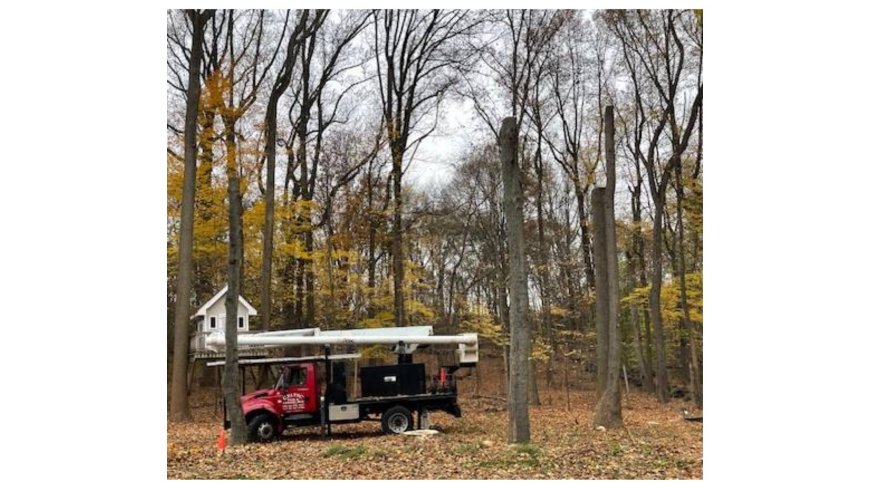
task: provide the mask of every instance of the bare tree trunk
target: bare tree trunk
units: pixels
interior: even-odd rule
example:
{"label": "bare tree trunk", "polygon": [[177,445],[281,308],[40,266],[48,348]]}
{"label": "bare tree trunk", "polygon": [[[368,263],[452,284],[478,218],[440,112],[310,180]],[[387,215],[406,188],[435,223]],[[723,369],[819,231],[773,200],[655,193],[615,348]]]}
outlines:
{"label": "bare tree trunk", "polygon": [[200,66],[203,54],[204,27],[208,19],[214,14],[214,10],[206,11],[190,10],[186,12],[193,25],[192,45],[189,63],[184,138],[185,156],[179,251],[178,278],[175,309],[174,328],[173,365],[170,395],[170,419],[174,421],[189,421],[191,417],[188,399],[187,376],[189,349],[189,324],[194,208],[196,176],[197,144],[197,121],[200,93]]}
{"label": "bare tree trunk", "polygon": [[[551,308],[550,264],[549,245],[544,229],[544,221],[543,200],[544,196],[543,185],[544,168],[541,152],[541,135],[539,131],[538,138],[538,145],[535,157],[535,168],[537,179],[537,196],[536,200],[537,226],[539,253],[539,263],[541,283],[542,316],[543,332],[551,348],[556,349],[553,331]],[[548,389],[552,385],[554,353],[549,356],[546,365],[546,381]],[[537,384],[535,381],[533,393],[533,405],[540,405],[537,388]],[[537,371],[533,369],[533,377]]]}
{"label": "bare tree trunk", "polygon": [[591,202],[592,206],[593,244],[594,262],[598,268],[595,272],[596,316],[596,321],[597,340],[596,344],[597,362],[597,376],[596,391],[599,396],[603,394],[606,387],[609,355],[609,315],[607,251],[607,242],[606,238],[607,230],[605,224],[606,218],[604,201],[606,197],[604,190],[596,188],[592,192]]}
{"label": "bare tree trunk", "polygon": [[260,322],[262,330],[267,331],[271,329],[271,314],[272,306],[271,299],[272,265],[274,225],[274,197],[277,130],[277,103],[283,91],[273,90],[268,102],[265,121],[266,129],[266,141],[265,145],[266,159],[266,185],[264,198],[265,202],[265,213],[263,229],[263,246],[260,285]]}
{"label": "bare tree trunk", "polygon": [[605,110],[605,142],[607,185],[604,191],[606,195],[604,203],[606,235],[606,257],[608,298],[608,320],[609,340],[607,378],[606,387],[596,406],[593,424],[609,428],[622,427],[620,375],[621,357],[621,341],[619,325],[619,287],[617,246],[614,204],[616,181],[613,106],[607,106]]}
{"label": "bare tree trunk", "polygon": [[511,296],[510,313],[511,330],[509,416],[509,443],[523,443],[530,441],[530,430],[528,410],[528,399],[530,359],[530,335],[528,319],[528,284],[523,231],[523,194],[520,182],[520,171],[517,158],[518,136],[516,117],[508,117],[503,120],[499,135],[499,143],[501,156],[508,250],[510,261],[510,292]]}
{"label": "bare tree trunk", "polygon": [[[635,288],[634,278],[639,277],[641,287],[646,287],[646,261],[644,241],[640,228],[641,218],[641,203],[640,199],[643,183],[643,177],[640,170],[640,162],[635,158],[634,166],[636,173],[636,184],[631,191],[632,250],[632,257],[628,263],[633,267],[629,275],[633,283],[629,286]],[[641,370],[641,378],[644,390],[648,392],[655,392],[655,386],[653,382],[652,363],[652,337],[650,330],[649,310],[645,307],[643,311],[644,336],[646,343],[642,342],[640,336],[640,315],[635,305],[632,309],[632,320],[636,325],[638,331],[636,339]]]}
{"label": "bare tree trunk", "polygon": [[336,308],[335,285],[335,279],[333,269],[333,234],[332,211],[332,200],[328,196],[326,204],[326,209],[324,215],[326,230],[326,252],[325,263],[327,274],[327,281],[329,302],[326,305],[326,310],[325,315],[327,328],[334,327],[336,323],[335,312]]}
{"label": "bare tree trunk", "polygon": [[392,245],[393,271],[394,305],[395,324],[398,328],[405,325],[404,290],[404,265],[402,215],[402,169],[403,151],[398,154],[394,152],[392,173],[393,177],[393,195],[394,199]]}
{"label": "bare tree trunk", "polygon": [[[376,212],[374,208],[374,191],[372,179],[372,168],[370,164],[366,174],[366,179],[367,227],[367,256],[367,287],[371,292],[375,286],[376,264],[376,235],[377,227]],[[374,308],[371,304],[373,297],[369,296],[367,300],[368,317],[374,317]]]}
{"label": "bare tree trunk", "polygon": [[578,181],[575,181],[574,187],[578,205],[578,218],[580,222],[581,236],[581,247],[583,254],[584,266],[587,282],[587,288],[594,287],[596,283],[595,278],[595,270],[593,264],[593,260],[589,236],[588,216],[585,205],[585,197],[584,192]]}
{"label": "bare tree trunk", "polygon": [[[632,250],[629,262],[630,269],[629,276],[631,289],[636,287],[635,278],[639,277],[640,287],[647,286],[646,274],[645,245],[641,230],[641,206],[642,178],[639,159],[635,157],[634,163],[636,174],[636,183],[631,190],[632,218]],[[643,385],[646,392],[655,392],[655,387],[653,382],[650,325],[648,309],[644,309],[643,313],[645,333],[645,346],[641,339],[639,320],[640,316],[637,306],[632,306],[632,317],[633,327],[637,330],[635,334]]]}
{"label": "bare tree trunk", "polygon": [[[662,226],[663,202],[657,202],[655,206],[653,228],[652,280],[649,296],[650,313],[655,341],[656,365],[656,393],[659,401],[663,403],[668,402],[669,392],[669,386],[665,355],[664,335],[663,328],[661,310],[662,264]],[[658,198],[664,199],[664,192]]]}
{"label": "bare tree trunk", "polygon": [[[198,189],[210,189],[212,185],[212,177],[214,158],[213,146],[218,138],[214,129],[215,109],[205,102],[199,109],[202,128],[200,132],[200,149],[198,157],[197,180]],[[206,255],[199,258],[194,258],[195,279],[194,287],[194,303],[204,302],[204,298],[210,297],[214,292],[217,276],[217,268],[221,265],[215,263],[211,255]],[[200,191],[196,193],[194,212],[201,222],[207,226],[217,217],[209,193]]]}
{"label": "bare tree trunk", "polygon": [[[640,315],[637,305],[631,305],[630,310],[630,318],[634,345],[635,353],[642,382],[644,389],[651,392],[653,390],[652,385],[651,373],[647,363],[643,345],[641,338],[640,321]],[[626,253],[629,268],[627,278],[627,284],[630,291],[636,289],[636,257],[630,253]]]}
{"label": "bare tree trunk", "polygon": [[229,214],[229,235],[228,286],[226,301],[226,360],[223,387],[224,397],[231,425],[231,441],[233,445],[247,443],[247,429],[240,402],[238,353],[237,344],[238,316],[238,307],[241,284],[241,199],[234,126],[234,122],[230,122],[228,130],[227,141],[227,159]]}

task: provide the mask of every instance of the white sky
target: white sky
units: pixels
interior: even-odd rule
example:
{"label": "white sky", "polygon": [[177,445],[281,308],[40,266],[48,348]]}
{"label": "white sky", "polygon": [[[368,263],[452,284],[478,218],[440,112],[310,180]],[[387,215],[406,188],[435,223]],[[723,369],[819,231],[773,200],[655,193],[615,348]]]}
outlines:
{"label": "white sky", "polygon": [[442,117],[435,132],[426,139],[421,142],[420,147],[408,169],[407,180],[420,188],[433,188],[447,183],[452,175],[454,165],[458,163],[463,153],[467,151],[473,141],[480,141],[484,136],[476,125],[476,114],[473,108],[473,102],[466,100],[460,102],[452,99],[444,101],[442,109]]}

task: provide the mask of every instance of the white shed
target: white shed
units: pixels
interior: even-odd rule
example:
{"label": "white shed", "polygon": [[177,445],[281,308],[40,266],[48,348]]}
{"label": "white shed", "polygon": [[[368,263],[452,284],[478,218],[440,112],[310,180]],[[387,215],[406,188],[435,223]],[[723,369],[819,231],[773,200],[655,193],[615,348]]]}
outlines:
{"label": "white shed", "polygon": [[[199,308],[191,318],[196,321],[196,333],[207,333],[217,331],[225,331],[226,321],[226,295],[228,290],[228,286],[226,286],[207,302]],[[238,332],[249,332],[249,317],[257,315],[257,312],[241,295],[239,296],[238,319]]]}

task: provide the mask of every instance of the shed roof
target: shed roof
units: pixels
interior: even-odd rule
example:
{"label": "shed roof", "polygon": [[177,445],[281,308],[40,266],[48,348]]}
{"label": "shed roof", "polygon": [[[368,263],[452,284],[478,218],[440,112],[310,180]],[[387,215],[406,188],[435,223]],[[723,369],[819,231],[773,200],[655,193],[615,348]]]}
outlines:
{"label": "shed roof", "polygon": [[[207,310],[225,295],[228,291],[228,285],[225,285],[219,292],[197,310],[195,314],[190,318],[193,319],[200,316],[205,316]],[[239,294],[239,302],[248,309],[248,315],[257,315],[256,309],[252,306]]]}

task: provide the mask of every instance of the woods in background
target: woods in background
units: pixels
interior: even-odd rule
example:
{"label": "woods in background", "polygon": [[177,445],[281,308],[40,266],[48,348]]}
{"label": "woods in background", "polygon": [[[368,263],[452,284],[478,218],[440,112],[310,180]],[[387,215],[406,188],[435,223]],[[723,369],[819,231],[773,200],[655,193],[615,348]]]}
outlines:
{"label": "woods in background", "polygon": [[[503,393],[509,389],[512,308],[511,263],[524,261],[512,255],[507,244],[522,239],[527,272],[530,375],[528,402],[539,403],[537,383],[555,384],[561,372],[599,373],[603,392],[624,367],[627,378],[667,403],[677,385],[702,406],[703,138],[702,15],[692,10],[633,11],[431,11],[220,10],[167,12],[167,242],[168,346],[174,370],[186,368],[189,312],[228,282],[232,296],[241,291],[261,313],[251,329],[376,327],[433,324],[437,335],[477,330],[490,352],[501,352]],[[408,181],[407,171],[427,166],[416,155],[445,125],[447,114],[470,109],[471,127],[450,175],[439,186]],[[498,130],[504,117],[515,119],[520,216],[505,208]],[[591,216],[596,188],[606,186],[612,203],[613,229],[599,232]],[[185,377],[173,373],[170,413],[175,420],[188,417]],[[606,312],[621,341],[605,343],[595,318]],[[596,297],[603,286],[610,292],[608,310],[596,309]],[[596,250],[612,234],[613,245]]]}

